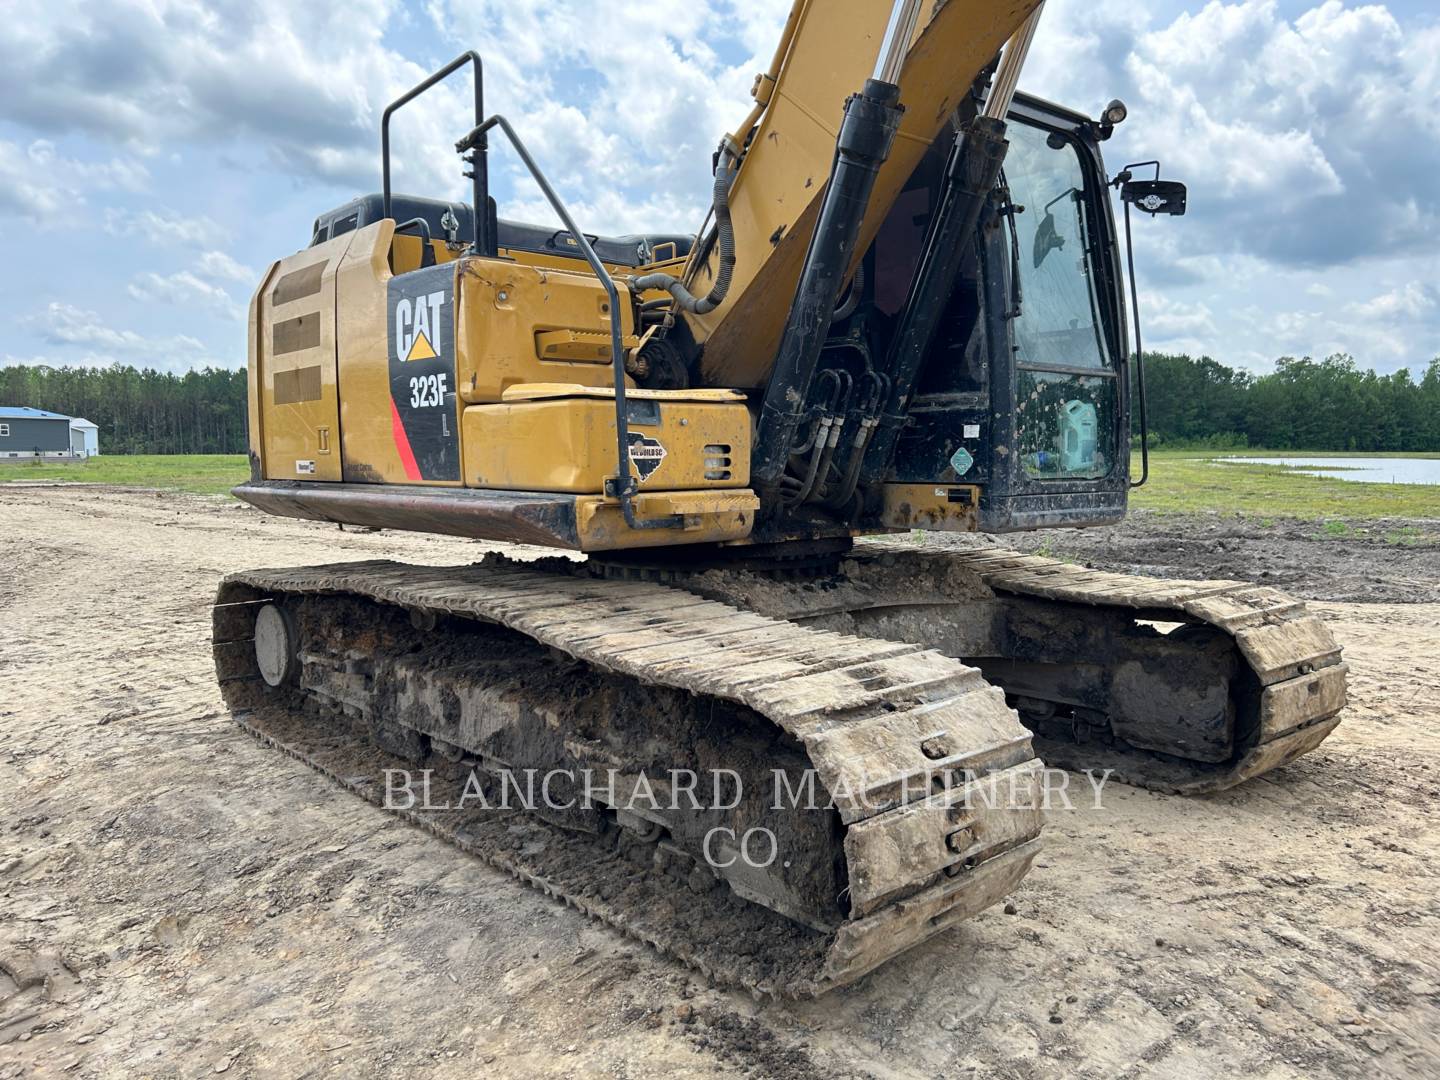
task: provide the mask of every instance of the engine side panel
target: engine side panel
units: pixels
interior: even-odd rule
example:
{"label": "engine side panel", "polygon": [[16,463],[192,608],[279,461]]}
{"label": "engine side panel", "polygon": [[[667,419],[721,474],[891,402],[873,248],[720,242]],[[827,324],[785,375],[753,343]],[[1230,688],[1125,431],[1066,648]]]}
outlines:
{"label": "engine side panel", "polygon": [[340,407],[336,357],[336,273],[353,239],[347,234],[281,261],[272,268],[252,301],[250,339],[251,415],[258,418],[259,431],[252,430],[252,446],[263,447],[263,475],[268,479],[302,479],[333,482],[342,479],[339,415]]}

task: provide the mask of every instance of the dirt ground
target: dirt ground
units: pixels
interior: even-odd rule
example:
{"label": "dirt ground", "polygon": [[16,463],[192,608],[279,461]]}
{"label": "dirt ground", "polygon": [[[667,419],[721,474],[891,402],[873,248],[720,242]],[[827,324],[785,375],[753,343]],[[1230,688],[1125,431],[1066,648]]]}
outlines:
{"label": "dirt ground", "polygon": [[1353,556],[1335,538],[1305,540],[1306,526],[1282,526],[1281,541],[1187,520],[1158,521],[1051,541],[1051,550],[1149,570],[1246,576],[1253,557],[1273,582],[1311,595],[1427,603],[1322,602],[1354,672],[1346,720],[1321,750],[1235,792],[1188,800],[1112,785],[1101,808],[1052,812],[1046,849],[1006,913],[996,907],[822,1001],[775,1005],[725,991],[342,792],[290,758],[262,749],[222,715],[208,649],[208,606],[219,578],[230,569],[381,557],[439,564],[475,561],[486,545],[390,533],[368,534],[273,519],[216,499],[83,488],[0,489],[0,961],[19,978],[0,974],[0,1076],[562,1076],[965,1077],[1434,1076],[1440,1073],[1440,836],[1434,823],[1440,799],[1440,609],[1434,552],[1378,539]]}
{"label": "dirt ground", "polygon": [[1180,578],[1232,578],[1269,584],[1309,600],[1416,603],[1440,603],[1440,522],[1393,519],[1352,523],[1233,516],[1156,514],[1143,511],[1132,513],[1123,524],[1110,528],[1053,530],[1002,539],[1007,545],[1118,571]]}

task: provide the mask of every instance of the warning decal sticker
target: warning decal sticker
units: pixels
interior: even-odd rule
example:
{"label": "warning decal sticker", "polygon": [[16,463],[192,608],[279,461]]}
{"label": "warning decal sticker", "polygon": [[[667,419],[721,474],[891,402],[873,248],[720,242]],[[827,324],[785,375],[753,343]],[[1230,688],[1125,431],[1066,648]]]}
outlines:
{"label": "warning decal sticker", "polygon": [[408,479],[415,481],[460,480],[460,472],[454,341],[454,265],[440,265],[392,277],[388,287],[388,363],[390,380],[392,429],[397,452]]}
{"label": "warning decal sticker", "polygon": [[658,440],[637,432],[632,431],[628,433],[629,456],[639,475],[639,483],[645,483],[661,464],[666,456],[666,450]]}

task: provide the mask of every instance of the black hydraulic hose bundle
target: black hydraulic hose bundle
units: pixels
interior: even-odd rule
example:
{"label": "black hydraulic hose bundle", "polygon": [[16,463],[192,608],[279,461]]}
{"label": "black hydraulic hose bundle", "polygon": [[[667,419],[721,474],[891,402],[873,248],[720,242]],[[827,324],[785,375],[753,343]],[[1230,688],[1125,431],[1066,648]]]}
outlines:
{"label": "black hydraulic hose bundle", "polygon": [[663,273],[654,273],[636,277],[631,284],[632,291],[637,294],[646,290],[663,289],[671,294],[679,308],[694,314],[705,314],[717,308],[728,294],[735,264],[735,241],[728,199],[737,169],[736,160],[728,146],[722,146],[716,168],[713,189],[713,211],[719,248],[719,267],[710,293],[705,298],[696,298],[679,278]]}
{"label": "black hydraulic hose bundle", "polygon": [[[812,499],[826,482],[836,448],[846,424],[854,383],[848,372],[833,368],[819,371],[816,377],[833,383],[833,388],[819,411],[812,433],[805,446],[792,452],[792,458],[809,450],[809,461],[803,466],[804,476],[793,491],[787,491],[783,497],[785,504],[792,507]],[[782,483],[789,488],[796,479],[788,474],[782,477]]]}
{"label": "black hydraulic hose bundle", "polygon": [[890,384],[886,375],[868,370],[863,377],[871,384],[871,389],[859,414],[845,473],[833,492],[828,492],[823,504],[832,509],[842,509],[851,501],[857,487],[866,449],[879,423],[879,410],[888,396]]}

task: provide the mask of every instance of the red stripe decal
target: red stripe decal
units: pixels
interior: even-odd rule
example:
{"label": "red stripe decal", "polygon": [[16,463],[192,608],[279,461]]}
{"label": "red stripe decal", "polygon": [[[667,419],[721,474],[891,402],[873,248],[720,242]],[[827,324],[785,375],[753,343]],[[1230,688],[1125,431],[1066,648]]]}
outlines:
{"label": "red stripe decal", "polygon": [[410,481],[418,481],[422,479],[420,471],[412,450],[409,440],[396,406],[392,397],[391,401],[392,429],[394,441],[407,477]]}

